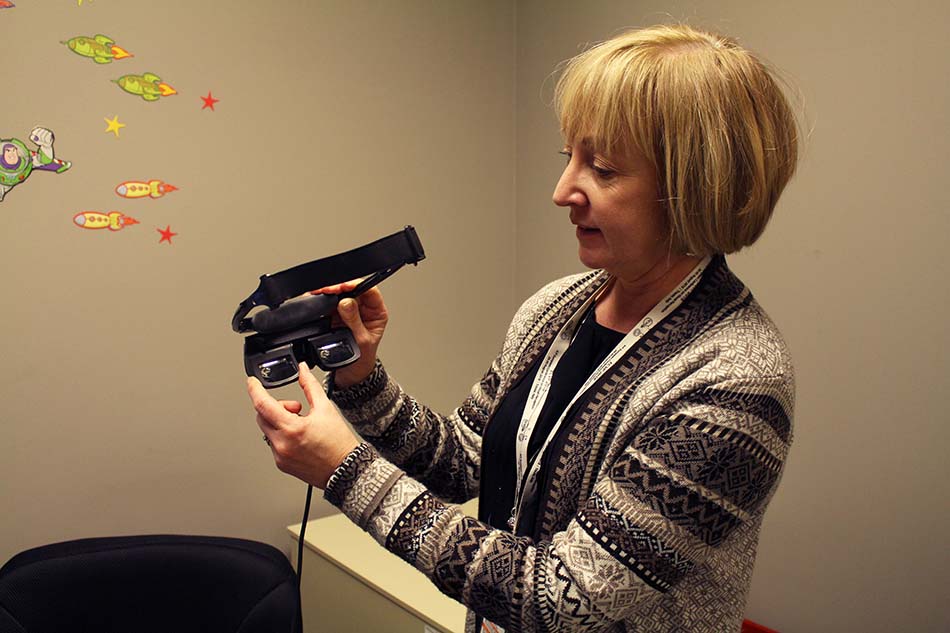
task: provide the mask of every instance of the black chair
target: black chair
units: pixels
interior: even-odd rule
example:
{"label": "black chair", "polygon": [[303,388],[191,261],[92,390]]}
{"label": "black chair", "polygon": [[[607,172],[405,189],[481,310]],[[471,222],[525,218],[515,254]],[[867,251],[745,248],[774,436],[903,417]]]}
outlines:
{"label": "black chair", "polygon": [[248,540],[219,537],[154,535],[84,539],[42,546],[16,555],[0,569],[0,633],[300,633],[302,629],[296,576],[286,556],[272,546]]}

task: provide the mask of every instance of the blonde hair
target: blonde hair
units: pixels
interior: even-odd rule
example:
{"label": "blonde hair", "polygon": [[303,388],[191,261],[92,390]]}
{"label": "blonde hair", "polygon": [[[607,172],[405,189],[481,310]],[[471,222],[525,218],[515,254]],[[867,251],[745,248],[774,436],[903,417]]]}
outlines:
{"label": "blonde hair", "polygon": [[609,159],[643,153],[656,169],[658,192],[667,209],[673,251],[701,255],[735,252],[753,243],[765,229],[779,196],[795,171],[798,157],[798,128],[792,110],[773,76],[773,71],[733,39],[682,25],[662,25],[622,33],[585,51],[567,62],[555,88],[555,105],[564,137],[570,141],[589,138],[595,150]]}

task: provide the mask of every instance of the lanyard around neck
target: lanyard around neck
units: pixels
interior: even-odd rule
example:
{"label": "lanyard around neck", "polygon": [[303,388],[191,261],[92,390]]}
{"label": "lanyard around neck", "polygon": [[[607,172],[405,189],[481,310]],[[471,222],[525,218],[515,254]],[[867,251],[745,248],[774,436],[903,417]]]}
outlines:
{"label": "lanyard around neck", "polygon": [[516,471],[514,503],[508,525],[514,531],[521,511],[536,495],[542,457],[575,402],[611,368],[656,324],[677,308],[698,283],[712,257],[706,257],[669,293],[654,306],[651,310],[614,348],[592,373],[563,410],[534,459],[528,464],[528,445],[551,387],[554,371],[571,343],[580,323],[587,311],[609,287],[614,280],[606,284],[583,303],[561,328],[544,357],[532,385],[516,435]]}

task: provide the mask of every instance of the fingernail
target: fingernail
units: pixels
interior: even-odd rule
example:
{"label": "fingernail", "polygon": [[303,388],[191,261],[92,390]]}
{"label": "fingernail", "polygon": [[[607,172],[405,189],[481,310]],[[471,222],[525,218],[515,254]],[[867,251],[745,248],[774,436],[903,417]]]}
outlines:
{"label": "fingernail", "polygon": [[347,298],[349,299],[345,299],[339,304],[341,309],[345,312],[352,312],[356,305],[355,300]]}

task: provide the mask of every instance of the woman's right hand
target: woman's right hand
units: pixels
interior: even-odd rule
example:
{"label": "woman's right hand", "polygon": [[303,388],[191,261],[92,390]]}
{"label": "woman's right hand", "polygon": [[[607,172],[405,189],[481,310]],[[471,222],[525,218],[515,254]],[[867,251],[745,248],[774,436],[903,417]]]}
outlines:
{"label": "woman's right hand", "polygon": [[[333,318],[333,327],[343,325],[350,329],[360,349],[360,359],[351,365],[335,370],[334,383],[337,387],[348,387],[365,379],[372,371],[375,365],[378,348],[388,322],[388,313],[381,292],[375,286],[354,298],[343,299],[337,307],[337,313]],[[310,294],[338,294],[353,290],[361,280],[353,280],[313,290]]]}

